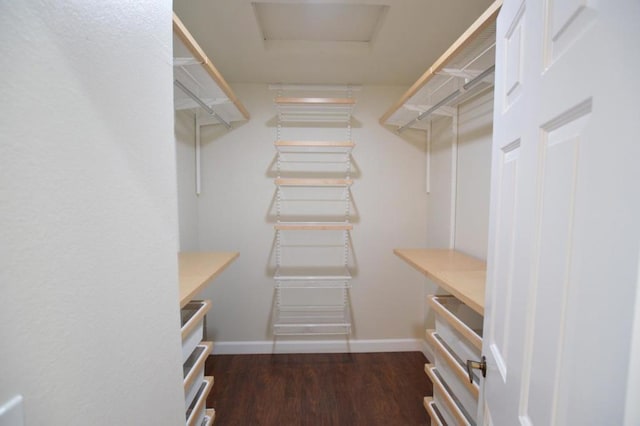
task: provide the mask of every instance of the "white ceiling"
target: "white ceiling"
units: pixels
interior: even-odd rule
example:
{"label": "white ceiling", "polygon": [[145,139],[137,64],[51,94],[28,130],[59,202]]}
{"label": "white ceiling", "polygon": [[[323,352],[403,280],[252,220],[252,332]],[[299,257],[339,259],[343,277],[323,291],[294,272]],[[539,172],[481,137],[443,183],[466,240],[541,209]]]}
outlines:
{"label": "white ceiling", "polygon": [[[370,84],[408,85],[413,83],[488,6],[493,0],[224,0],[174,0],[175,11],[228,82],[247,83]],[[350,14],[359,9],[352,5],[368,5],[387,6],[368,40],[342,41],[346,38],[339,25],[349,26]],[[258,22],[255,10],[267,7],[262,3],[278,3],[271,10],[277,11],[270,24],[275,26],[279,34],[298,34],[306,26],[314,26],[314,36],[300,36],[308,40],[297,40],[289,35],[286,39],[265,40],[264,30]],[[331,13],[338,13],[334,22],[317,25]],[[308,16],[309,22],[301,25],[301,16]],[[299,5],[310,5],[306,15]],[[327,29],[329,33],[318,33],[318,27]],[[348,6],[340,12],[339,4]]]}

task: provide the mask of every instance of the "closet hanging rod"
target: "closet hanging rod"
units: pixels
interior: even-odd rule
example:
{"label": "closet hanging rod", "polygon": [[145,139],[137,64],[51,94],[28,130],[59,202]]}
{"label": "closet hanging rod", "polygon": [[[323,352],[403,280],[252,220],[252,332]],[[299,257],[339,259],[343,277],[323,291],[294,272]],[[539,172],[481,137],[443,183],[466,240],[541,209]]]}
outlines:
{"label": "closet hanging rod", "polygon": [[421,113],[416,117],[396,130],[399,134],[411,126],[416,122],[422,120],[441,107],[453,101],[474,87],[495,71],[495,65],[492,65],[480,74],[440,101],[427,110]]}
{"label": "closet hanging rod", "polygon": [[216,112],[203,101],[194,93],[178,80],[174,80],[174,84],[197,103],[206,111],[213,116],[222,124],[229,130],[231,128],[231,124],[226,121],[219,116]]}

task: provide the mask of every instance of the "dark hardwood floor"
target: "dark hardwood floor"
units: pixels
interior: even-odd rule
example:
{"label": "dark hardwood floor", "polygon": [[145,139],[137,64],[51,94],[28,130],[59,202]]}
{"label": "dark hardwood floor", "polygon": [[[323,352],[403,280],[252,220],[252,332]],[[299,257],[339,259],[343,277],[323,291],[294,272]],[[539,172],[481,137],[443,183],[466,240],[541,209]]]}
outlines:
{"label": "dark hardwood floor", "polygon": [[418,352],[394,353],[238,355],[215,355],[208,358],[205,370],[206,375],[215,375],[214,387],[208,398],[207,405],[216,409],[215,426],[266,425],[286,425],[317,426],[326,425],[365,426],[386,425],[391,426],[430,425],[429,418],[422,404],[423,396],[432,395],[431,384],[424,372],[425,356]]}

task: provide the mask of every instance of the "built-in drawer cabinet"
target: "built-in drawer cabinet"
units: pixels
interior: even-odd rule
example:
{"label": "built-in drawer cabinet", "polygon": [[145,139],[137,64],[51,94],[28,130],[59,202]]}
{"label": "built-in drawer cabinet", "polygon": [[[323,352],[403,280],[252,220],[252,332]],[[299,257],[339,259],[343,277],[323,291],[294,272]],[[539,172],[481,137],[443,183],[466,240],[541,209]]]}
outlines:
{"label": "built-in drawer cabinet", "polygon": [[206,400],[214,381],[213,377],[205,377],[205,363],[212,350],[213,346],[212,342],[203,342],[205,316],[211,308],[211,302],[207,300],[196,300],[188,302],[181,310],[181,323],[183,366],[183,382],[185,402],[186,424],[201,426],[212,423],[215,416],[215,411],[206,409]]}
{"label": "built-in drawer cabinet", "polygon": [[468,413],[460,403],[451,389],[445,381],[436,367],[431,364],[425,364],[425,371],[433,384],[433,403],[439,412],[446,425],[475,426],[475,413]]}
{"label": "built-in drawer cabinet", "polygon": [[473,383],[469,381],[468,375],[464,361],[457,357],[443,341],[435,330],[427,330],[427,341],[432,349],[434,357],[434,363],[437,367],[440,375],[465,410],[473,415],[477,412],[479,391],[479,379],[475,374],[473,377]]}
{"label": "built-in drawer cabinet", "polygon": [[213,385],[213,377],[204,377],[204,379],[199,383],[195,398],[191,404],[187,407],[186,414],[186,426],[201,426],[206,419],[206,399]]}
{"label": "built-in drawer cabinet", "polygon": [[212,342],[202,342],[201,344],[197,345],[192,354],[183,365],[183,382],[185,397],[185,407],[189,407],[198,391],[200,384],[204,379],[204,372],[206,360],[212,350]]}
{"label": "built-in drawer cabinet", "polygon": [[196,347],[203,339],[204,325],[204,320],[205,316],[209,311],[211,307],[211,301],[207,300],[197,300],[187,303],[181,310],[181,328],[182,344],[183,364]]}
{"label": "built-in drawer cabinet", "polygon": [[423,401],[423,406],[424,404],[425,409],[429,415],[431,420],[431,426],[446,426],[445,421],[439,409],[435,404],[432,397],[425,397]]}
{"label": "built-in drawer cabinet", "polygon": [[432,351],[434,358],[434,365],[429,364],[425,365],[425,371],[434,384],[434,396],[430,404],[431,410],[425,405],[432,419],[437,412],[439,420],[449,425],[474,425],[478,406],[479,387],[480,377],[474,372],[470,383],[466,365],[466,360],[477,360],[481,359],[483,317],[453,296],[427,296],[428,303],[433,309],[436,319],[436,330],[427,330],[426,339]]}

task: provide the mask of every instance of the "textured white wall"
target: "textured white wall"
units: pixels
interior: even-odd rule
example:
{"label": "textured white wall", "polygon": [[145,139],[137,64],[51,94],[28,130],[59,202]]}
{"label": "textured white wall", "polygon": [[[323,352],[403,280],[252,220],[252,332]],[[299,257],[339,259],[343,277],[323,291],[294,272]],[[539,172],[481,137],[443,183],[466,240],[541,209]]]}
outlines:
{"label": "textured white wall", "polygon": [[70,2],[16,1],[0,3],[0,100],[0,403],[19,393],[24,396],[26,425],[179,425],[184,419],[179,323],[176,250],[178,246],[176,204],[175,147],[173,135],[171,43],[171,3],[154,1]]}
{"label": "textured white wall", "polygon": [[179,229],[180,251],[198,251],[198,214],[196,190],[195,165],[195,120],[193,111],[186,110],[175,112],[175,129],[177,176]]}
{"label": "textured white wall", "polygon": [[[357,172],[352,191],[359,219],[351,233],[358,270],[351,293],[355,330],[352,340],[401,339],[422,339],[424,327],[423,277],[392,254],[395,247],[424,247],[426,240],[426,196],[424,186],[424,136],[409,131],[403,140],[380,126],[377,120],[384,110],[402,94],[403,87],[366,87],[355,94],[357,101],[353,138],[357,145],[353,153]],[[270,315],[273,298],[273,281],[268,270],[273,249],[274,231],[268,216],[276,190],[270,171],[275,158],[276,120],[272,101],[275,94],[263,85],[235,85],[234,89],[252,114],[252,120],[229,133],[222,133],[214,126],[203,128],[203,192],[199,199],[199,221],[200,249],[205,250],[232,250],[241,252],[240,258],[201,295],[213,299],[213,308],[208,317],[208,333],[215,342],[233,342],[270,341]]]}

